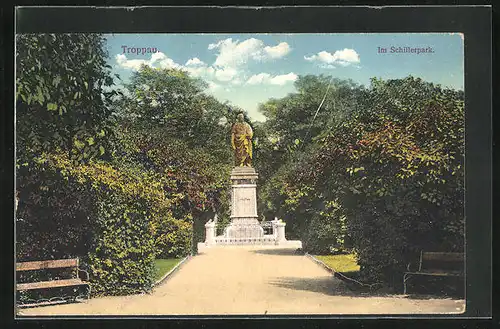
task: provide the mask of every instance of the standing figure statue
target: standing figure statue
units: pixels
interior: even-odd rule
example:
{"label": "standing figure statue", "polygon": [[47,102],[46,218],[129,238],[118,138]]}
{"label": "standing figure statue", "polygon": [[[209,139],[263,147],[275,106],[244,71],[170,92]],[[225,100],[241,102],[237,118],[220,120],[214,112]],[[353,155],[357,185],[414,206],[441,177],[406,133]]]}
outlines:
{"label": "standing figure statue", "polygon": [[237,121],[232,128],[232,132],[231,141],[235,156],[235,166],[247,166],[251,167],[252,163],[252,141],[253,133],[252,129],[250,125],[244,121],[244,117],[243,113],[239,113],[237,117]]}

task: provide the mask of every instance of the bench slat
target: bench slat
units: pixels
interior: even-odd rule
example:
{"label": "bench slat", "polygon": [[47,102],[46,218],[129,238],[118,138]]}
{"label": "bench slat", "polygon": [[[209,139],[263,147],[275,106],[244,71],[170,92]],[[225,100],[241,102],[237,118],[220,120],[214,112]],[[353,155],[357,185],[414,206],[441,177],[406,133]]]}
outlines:
{"label": "bench slat", "polygon": [[78,259],[63,259],[61,260],[50,260],[42,261],[22,262],[16,264],[16,271],[38,270],[52,268],[63,268],[78,267]]}
{"label": "bench slat", "polygon": [[464,253],[457,253],[435,252],[423,252],[422,255],[422,260],[423,262],[428,261],[432,261],[451,262],[463,262],[464,260]]}
{"label": "bench slat", "polygon": [[71,286],[88,285],[88,283],[84,282],[79,279],[65,279],[67,280],[62,280],[44,281],[32,283],[25,283],[17,284],[17,290],[31,290],[38,289],[51,288]]}

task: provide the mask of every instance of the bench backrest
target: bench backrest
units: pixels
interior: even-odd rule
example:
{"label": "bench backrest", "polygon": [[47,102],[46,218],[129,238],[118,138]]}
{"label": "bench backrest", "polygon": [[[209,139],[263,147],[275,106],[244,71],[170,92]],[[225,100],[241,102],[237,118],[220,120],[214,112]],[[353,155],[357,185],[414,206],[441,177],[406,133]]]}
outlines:
{"label": "bench backrest", "polygon": [[40,270],[42,269],[63,268],[78,268],[78,258],[74,259],[50,260],[41,261],[21,262],[16,264],[16,271]]}
{"label": "bench backrest", "polygon": [[464,271],[464,253],[448,252],[421,252],[420,263],[419,270],[433,270],[456,271]]}

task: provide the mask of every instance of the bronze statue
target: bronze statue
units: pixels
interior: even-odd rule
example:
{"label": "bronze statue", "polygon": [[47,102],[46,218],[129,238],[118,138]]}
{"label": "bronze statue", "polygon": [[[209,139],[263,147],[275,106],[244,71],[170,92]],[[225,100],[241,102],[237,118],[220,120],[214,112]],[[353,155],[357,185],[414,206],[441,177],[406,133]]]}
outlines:
{"label": "bronze statue", "polygon": [[237,117],[237,121],[232,128],[232,132],[231,141],[235,156],[235,166],[247,166],[251,167],[252,163],[252,141],[253,133],[252,129],[250,125],[244,121],[244,117],[243,113],[239,113]]}

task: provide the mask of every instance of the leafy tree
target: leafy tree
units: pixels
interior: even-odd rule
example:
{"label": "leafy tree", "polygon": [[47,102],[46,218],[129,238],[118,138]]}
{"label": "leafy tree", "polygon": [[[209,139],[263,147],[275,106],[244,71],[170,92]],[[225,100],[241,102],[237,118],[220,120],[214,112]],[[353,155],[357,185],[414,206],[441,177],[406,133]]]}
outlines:
{"label": "leafy tree", "polygon": [[107,55],[103,46],[105,41],[102,35],[96,34],[18,34],[16,38],[16,71],[17,165],[30,163],[34,157],[46,152],[57,150],[68,152],[75,161],[83,161],[105,154],[110,135],[110,98],[118,93],[107,88],[113,84],[113,79],[110,74],[110,66],[105,63]]}
{"label": "leafy tree", "polygon": [[207,86],[204,81],[190,77],[187,72],[176,69],[164,69],[152,68],[144,65],[132,75],[130,83],[126,85],[127,93],[120,103],[118,111],[124,117],[143,127],[161,127],[165,136],[175,137],[187,143],[194,148],[204,146],[218,150],[227,138],[224,130],[229,121],[229,110],[227,106],[219,102],[213,97],[203,93]]}
{"label": "leafy tree", "polygon": [[[310,157],[317,145],[314,141],[317,137],[330,131],[346,120],[353,113],[360,110],[365,92],[364,87],[358,85],[350,80],[342,80],[327,76],[301,75],[295,83],[296,91],[281,99],[272,99],[265,103],[260,105],[259,109],[267,118],[264,124],[257,126],[256,133],[259,143],[255,152],[258,159],[257,165],[260,176],[265,183],[259,191],[259,210],[271,218],[275,215],[285,216],[280,210],[280,199],[276,197],[276,209],[271,209],[264,204],[270,200],[267,195],[277,182],[272,177],[276,178],[286,173],[286,170],[278,171],[281,166],[289,168],[300,162],[300,159]],[[308,170],[307,166],[296,170]]]}
{"label": "leafy tree", "polygon": [[113,83],[106,60],[103,36],[95,34],[25,34],[17,36],[16,112],[17,116],[17,184],[20,200],[17,216],[17,261],[78,257],[91,274],[95,293],[117,294],[149,289],[153,275],[152,271],[154,252],[148,218],[151,214],[150,203],[154,203],[154,209],[160,208],[166,196],[157,189],[158,179],[152,181],[145,172],[138,174],[126,168],[114,169],[109,163],[111,151],[103,158],[104,153],[111,148],[114,122],[111,113],[112,97],[118,93],[110,88]]}
{"label": "leafy tree", "polygon": [[71,255],[82,255],[88,247],[88,228],[94,200],[84,187],[72,178],[64,178],[53,168],[46,165],[44,158],[56,153],[64,153],[76,162],[87,162],[104,154],[108,146],[112,123],[109,107],[113,92],[105,90],[113,83],[106,61],[106,53],[103,49],[104,38],[97,34],[18,34],[16,38],[16,163],[16,185],[20,199],[17,225],[18,259],[41,259]]}
{"label": "leafy tree", "polygon": [[[205,94],[204,89],[208,86],[203,81],[190,77],[188,73],[178,69],[160,69],[143,66],[133,76],[125,94],[115,106],[119,119],[116,133],[122,144],[117,150],[115,160],[123,164],[127,162],[129,166],[139,166],[144,170],[152,170],[163,176],[168,176],[174,183],[171,190],[165,192],[182,196],[182,201],[173,208],[172,214],[175,219],[191,223],[203,229],[195,230],[194,240],[204,240],[203,227],[199,222],[208,220],[207,216],[212,216],[217,212],[222,223],[229,214],[229,177],[232,161],[229,133],[237,107],[221,103],[212,96]],[[164,223],[158,223],[158,227],[166,227]]]}
{"label": "leafy tree", "polygon": [[[370,89],[360,91],[355,103],[358,107],[336,125],[314,136],[310,146],[277,171],[262,195],[264,200],[299,232],[306,249],[318,251],[327,247],[339,250],[351,246],[356,253],[365,279],[375,281],[381,280],[398,288],[404,266],[416,257],[421,250],[463,251],[463,205],[464,117],[463,92],[440,87],[417,78],[409,78],[385,81],[373,79]],[[339,206],[329,209],[332,202]],[[322,246],[316,244],[323,240]]]}

